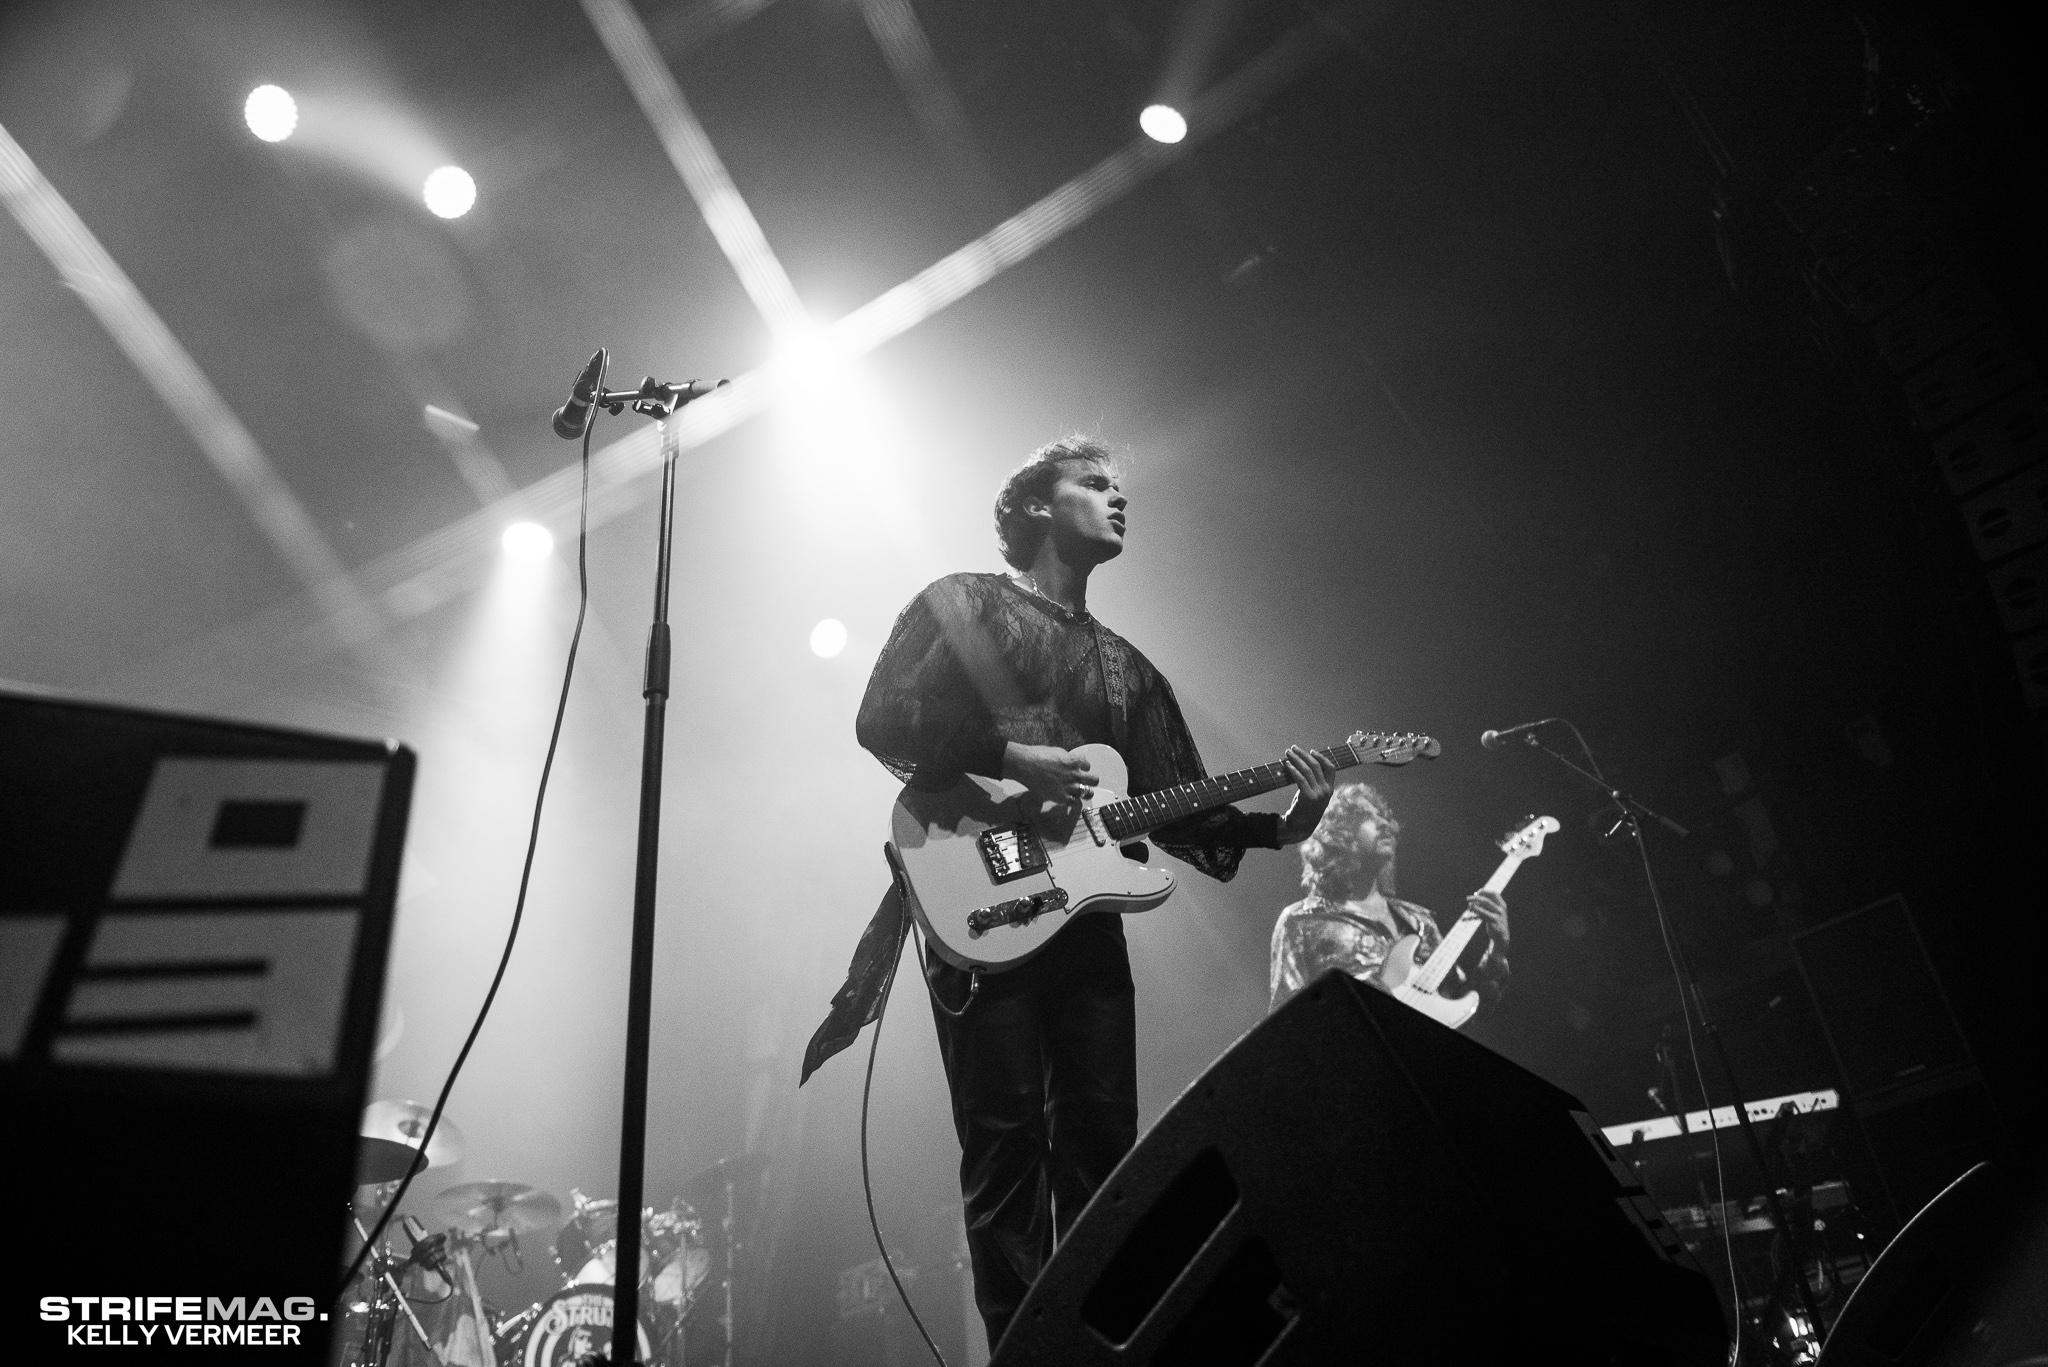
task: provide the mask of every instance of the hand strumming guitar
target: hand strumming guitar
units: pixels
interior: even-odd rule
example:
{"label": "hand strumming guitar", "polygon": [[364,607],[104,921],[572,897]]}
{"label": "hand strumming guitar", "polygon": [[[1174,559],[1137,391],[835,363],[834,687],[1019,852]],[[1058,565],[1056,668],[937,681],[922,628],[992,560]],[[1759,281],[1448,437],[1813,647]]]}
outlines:
{"label": "hand strumming guitar", "polygon": [[1098,782],[1084,758],[1058,746],[1028,745],[1012,741],[1005,748],[1002,777],[1022,784],[1044,801],[1057,805],[1080,804],[1091,794]]}

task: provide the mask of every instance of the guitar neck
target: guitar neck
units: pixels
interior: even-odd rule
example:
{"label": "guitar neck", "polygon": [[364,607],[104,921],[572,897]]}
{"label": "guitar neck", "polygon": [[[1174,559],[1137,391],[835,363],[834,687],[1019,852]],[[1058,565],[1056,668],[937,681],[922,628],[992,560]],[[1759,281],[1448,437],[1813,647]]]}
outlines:
{"label": "guitar neck", "polygon": [[[1295,782],[1282,763],[1278,761],[1189,783],[1108,804],[1097,812],[1114,838],[1127,841],[1202,811],[1262,794]],[[1396,747],[1389,745],[1367,744],[1339,744],[1315,752],[1340,770],[1376,760]]]}
{"label": "guitar neck", "polygon": [[[1454,966],[1473,936],[1484,923],[1476,913],[1466,911],[1442,940],[1418,974],[1414,985],[1427,992],[1435,992]],[[1483,890],[1500,893],[1528,855],[1516,852],[1505,858],[1483,886]]]}

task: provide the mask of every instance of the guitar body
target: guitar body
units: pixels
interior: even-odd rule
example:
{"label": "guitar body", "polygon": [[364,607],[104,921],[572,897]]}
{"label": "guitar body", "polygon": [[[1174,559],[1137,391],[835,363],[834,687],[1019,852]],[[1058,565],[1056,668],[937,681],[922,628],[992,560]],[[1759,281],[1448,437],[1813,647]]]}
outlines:
{"label": "guitar body", "polygon": [[[1471,1019],[1480,1004],[1476,991],[1453,999],[1442,996],[1439,990],[1483,921],[1474,911],[1466,910],[1443,937],[1427,961],[1419,965],[1415,960],[1421,937],[1414,935],[1403,936],[1392,945],[1373,981],[1398,1000],[1446,1026],[1457,1029]],[[1497,843],[1506,856],[1481,890],[1500,894],[1523,862],[1540,854],[1546,837],[1560,829],[1557,819],[1547,816],[1531,816],[1520,830],[1511,831]]]}
{"label": "guitar body", "polygon": [[1093,812],[1122,798],[1129,779],[1125,761],[1111,746],[1096,744],[1076,748],[1099,781],[1085,811],[1044,807],[1022,784],[970,775],[941,793],[904,789],[893,810],[891,834],[911,886],[911,908],[933,951],[958,968],[997,972],[1020,966],[1046,946],[1076,916],[1094,911],[1135,912],[1155,908],[1170,896],[1176,883],[1172,873],[1128,860]]}
{"label": "guitar body", "polygon": [[1377,984],[1398,1000],[1442,1024],[1454,1029],[1461,1028],[1478,1011],[1479,999],[1476,992],[1453,998],[1417,986],[1414,981],[1425,973],[1425,969],[1416,963],[1416,954],[1420,946],[1420,936],[1408,935],[1396,941],[1381,964],[1377,977]]}

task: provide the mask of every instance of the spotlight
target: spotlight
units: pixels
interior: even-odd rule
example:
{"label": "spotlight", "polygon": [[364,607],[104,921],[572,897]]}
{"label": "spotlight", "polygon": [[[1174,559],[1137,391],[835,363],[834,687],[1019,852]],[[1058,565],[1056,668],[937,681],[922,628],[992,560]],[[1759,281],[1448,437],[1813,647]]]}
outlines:
{"label": "spotlight", "polygon": [[848,636],[846,627],[839,620],[827,618],[821,621],[813,628],[810,637],[810,647],[815,655],[821,658],[832,658],[841,653],[847,644]]}
{"label": "spotlight", "polygon": [[444,166],[431,172],[424,183],[423,194],[426,205],[437,216],[447,219],[459,218],[470,210],[476,200],[476,186],[471,176],[459,166]]}
{"label": "spotlight", "polygon": [[295,101],[287,91],[273,84],[265,84],[254,89],[246,99],[244,107],[245,120],[252,133],[264,142],[277,143],[289,138],[296,126],[298,113]]}
{"label": "spotlight", "polygon": [[1142,131],[1154,140],[1164,144],[1179,143],[1187,134],[1187,122],[1180,112],[1161,103],[1146,107],[1140,114],[1139,121]]}
{"label": "spotlight", "polygon": [[502,550],[513,559],[535,562],[544,560],[553,553],[554,539],[547,527],[531,522],[519,522],[506,527],[501,539]]}

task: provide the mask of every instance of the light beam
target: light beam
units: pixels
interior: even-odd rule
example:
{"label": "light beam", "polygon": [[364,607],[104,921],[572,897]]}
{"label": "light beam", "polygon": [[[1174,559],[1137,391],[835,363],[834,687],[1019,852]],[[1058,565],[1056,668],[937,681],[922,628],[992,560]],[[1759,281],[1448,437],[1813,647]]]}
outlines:
{"label": "light beam", "polygon": [[382,627],[378,617],[319,528],[238,416],[129,278],[4,126],[0,126],[0,193],[13,217],[53,264],[63,283],[80,297],[241,500],[250,517],[318,605],[326,627],[348,645],[365,639]]}
{"label": "light beam", "polygon": [[[1340,21],[1364,6],[1341,6],[1303,24],[1199,98],[1189,110],[1189,138],[1176,145],[1159,144],[1141,136],[1047,196],[823,330],[833,350],[842,357],[861,356],[957,301],[1075,227],[1257,106],[1350,37]],[[520,491],[359,568],[358,573],[388,613],[400,619],[419,615],[482,582],[494,543],[508,519],[570,520],[577,506],[580,473],[569,464]],[[288,604],[174,650],[149,663],[150,678],[215,669],[220,652],[239,643],[275,641],[278,648],[317,652],[329,648],[322,625]],[[658,439],[652,426],[637,429],[593,453],[591,528],[637,507],[645,495],[641,480],[661,468]],[[765,365],[736,377],[731,385],[689,406],[671,420],[681,449],[693,449],[767,409],[777,396],[775,376]],[[586,8],[608,9],[619,0],[585,0]],[[795,335],[816,337],[807,323]]]}
{"label": "light beam", "polygon": [[789,279],[640,18],[625,0],[583,0],[583,7],[700,210],[702,216],[768,324],[779,337],[800,334],[812,324]]}

